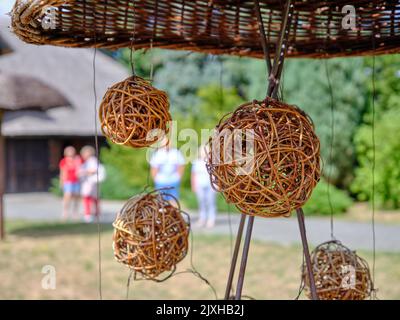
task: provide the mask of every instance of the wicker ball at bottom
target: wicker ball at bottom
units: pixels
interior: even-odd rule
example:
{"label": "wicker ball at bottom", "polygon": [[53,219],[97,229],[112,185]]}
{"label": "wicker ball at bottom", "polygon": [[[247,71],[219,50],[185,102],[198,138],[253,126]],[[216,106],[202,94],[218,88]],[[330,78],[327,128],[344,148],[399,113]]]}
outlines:
{"label": "wicker ball at bottom", "polygon": [[147,194],[134,197],[127,202],[117,217],[113,224],[114,228],[113,245],[114,253],[116,260],[132,269],[146,279],[156,280],[157,277],[164,272],[170,271],[170,275],[175,271],[177,263],[184,259],[188,251],[188,246],[189,224],[183,217],[180,208],[174,206],[164,199],[163,193],[155,191]]}
{"label": "wicker ball at bottom", "polygon": [[234,204],[242,213],[265,217],[289,216],[293,210],[303,206],[310,197],[313,190],[320,178],[320,145],[319,140],[315,133],[312,122],[308,116],[298,108],[267,97],[266,101],[254,101],[243,105],[221,120],[209,142],[208,148],[207,166],[214,189],[222,193],[227,201]]}
{"label": "wicker ball at bottom", "polygon": [[133,76],[112,86],[106,93],[103,98],[99,110],[99,117],[103,134],[109,138],[113,143],[130,146],[136,148],[148,147],[158,141],[161,137],[169,132],[169,122],[172,120],[169,112],[169,102],[166,93],[153,87],[149,82],[137,76]]}
{"label": "wicker ball at bottom", "polygon": [[[352,251],[343,245],[338,241],[330,241],[320,245],[312,252],[311,257],[312,268],[316,286],[317,295],[320,300],[363,300],[370,297],[373,287],[369,269],[367,262],[358,256],[355,251]],[[307,269],[305,264],[302,265],[302,279],[304,282],[307,296],[311,298],[310,284]]]}

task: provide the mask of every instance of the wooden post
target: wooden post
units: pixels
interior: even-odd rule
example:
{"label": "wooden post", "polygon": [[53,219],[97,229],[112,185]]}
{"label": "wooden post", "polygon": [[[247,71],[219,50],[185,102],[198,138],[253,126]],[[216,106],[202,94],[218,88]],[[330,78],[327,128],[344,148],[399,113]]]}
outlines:
{"label": "wooden post", "polygon": [[3,198],[5,190],[5,179],[6,181],[5,174],[5,139],[2,134],[2,125],[3,115],[4,111],[0,110],[0,240],[3,240],[5,238],[4,217],[4,202]]}

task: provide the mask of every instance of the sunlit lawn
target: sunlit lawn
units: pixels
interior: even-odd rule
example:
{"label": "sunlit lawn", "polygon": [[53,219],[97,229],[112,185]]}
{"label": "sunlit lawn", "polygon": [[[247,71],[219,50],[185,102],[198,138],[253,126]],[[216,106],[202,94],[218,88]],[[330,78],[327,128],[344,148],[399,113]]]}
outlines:
{"label": "sunlit lawn", "polygon": [[[95,299],[99,297],[98,281],[99,277],[98,266],[98,237],[96,225],[71,224],[46,224],[18,222],[8,222],[8,236],[6,242],[0,244],[0,299]],[[245,283],[244,294],[259,299],[293,299],[297,294],[300,278],[301,250],[299,246],[288,247],[259,242],[252,242]],[[215,287],[218,293],[218,298],[222,298],[228,272],[231,248],[229,237],[196,235],[194,239],[194,265]],[[214,299],[213,293],[201,280],[190,274],[181,274],[163,283],[156,283],[148,281],[132,282],[129,297],[133,299]],[[126,286],[129,270],[114,260],[111,245],[112,229],[107,225],[102,225],[101,240],[101,262],[102,294],[104,299],[126,299]],[[381,299],[400,299],[400,254],[377,253],[376,269],[378,294]],[[41,272],[44,265],[51,265],[56,268],[57,281],[55,290],[43,290],[41,284],[43,275]],[[189,266],[189,256],[179,266],[178,271],[185,271]],[[371,253],[361,252],[364,257],[371,263]]]}

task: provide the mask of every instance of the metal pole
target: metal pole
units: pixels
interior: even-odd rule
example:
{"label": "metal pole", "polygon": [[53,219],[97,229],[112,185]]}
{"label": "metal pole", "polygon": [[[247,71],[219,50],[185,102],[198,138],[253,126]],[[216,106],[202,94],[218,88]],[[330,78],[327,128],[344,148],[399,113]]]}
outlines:
{"label": "metal pole", "polygon": [[259,29],[259,31],[261,36],[260,38],[263,50],[266,63],[268,72],[268,77],[271,72],[272,68],[270,57],[269,49],[265,32],[264,24],[262,18],[261,10],[260,9],[259,0],[254,0],[254,4],[255,4],[257,18]]}
{"label": "metal pole", "polygon": [[284,62],[285,54],[287,50],[287,45],[286,43],[289,36],[292,15],[293,9],[293,5],[291,0],[287,0],[285,8],[283,13],[283,17],[282,24],[278,41],[276,45],[276,50],[274,59],[274,63],[270,74],[270,78],[269,87],[266,95],[271,97],[276,98],[278,91],[281,74],[283,67]]}
{"label": "metal pole", "polygon": [[227,283],[225,295],[225,300],[229,300],[230,298],[230,294],[236,266],[242,237],[246,216],[247,215],[243,214],[242,213],[237,235],[233,254]]}
{"label": "metal pole", "polygon": [[250,216],[248,220],[246,235],[244,244],[243,248],[241,264],[239,274],[237,288],[235,299],[236,300],[240,300],[241,298],[244,280],[247,262],[251,239],[253,226],[254,222],[254,216]]}
{"label": "metal pole", "polygon": [[299,226],[301,237],[303,247],[303,251],[307,268],[310,285],[311,295],[313,300],[319,300],[318,298],[316,289],[314,276],[312,270],[311,258],[310,257],[308,244],[306,234],[305,224],[304,217],[304,213],[302,209],[301,208],[296,210],[298,219]]}
{"label": "metal pole", "polygon": [[0,240],[4,240],[5,236],[4,219],[4,200],[3,200],[5,189],[5,140],[2,134],[2,126],[3,112],[4,111],[0,110]]}

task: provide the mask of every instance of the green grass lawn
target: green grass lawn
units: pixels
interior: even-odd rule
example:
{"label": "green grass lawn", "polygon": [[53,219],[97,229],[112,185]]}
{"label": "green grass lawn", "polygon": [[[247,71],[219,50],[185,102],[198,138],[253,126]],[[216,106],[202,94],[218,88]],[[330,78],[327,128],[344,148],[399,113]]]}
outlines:
{"label": "green grass lawn", "polygon": [[[74,224],[60,224],[32,223],[7,221],[8,236],[6,241],[0,244],[0,299],[95,299],[99,298],[98,287],[99,274],[98,267],[98,234],[96,225]],[[256,241],[252,243],[245,282],[244,293],[257,299],[292,299],[296,297],[300,279],[300,267],[302,258],[300,246],[283,246]],[[219,299],[223,297],[229,265],[231,248],[229,237],[195,235],[193,257],[194,263],[199,272],[209,280],[217,290]],[[213,294],[209,287],[198,278],[190,274],[180,274],[162,283],[147,281],[139,281],[131,283],[129,298],[134,299],[214,299]],[[101,269],[103,299],[125,299],[127,279],[129,275],[129,270],[114,260],[112,249],[112,229],[110,225],[101,225]],[[376,285],[379,289],[378,295],[379,299],[400,299],[400,254],[378,253],[376,265]],[[44,275],[41,271],[44,265],[51,265],[55,267],[57,274],[56,290],[42,290],[41,282]],[[190,265],[189,256],[178,265],[178,271],[185,271]],[[371,252],[359,252],[371,263]]]}

